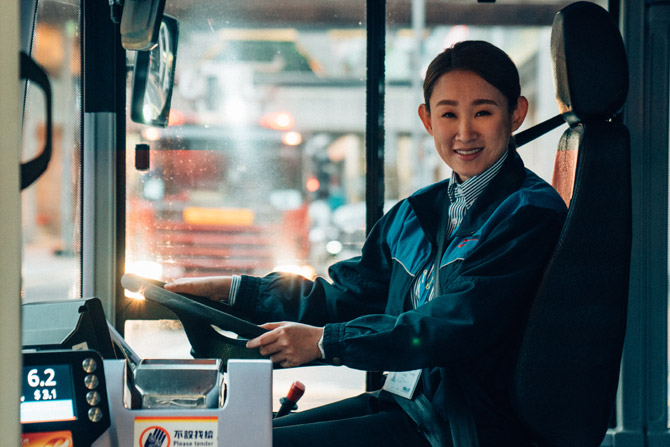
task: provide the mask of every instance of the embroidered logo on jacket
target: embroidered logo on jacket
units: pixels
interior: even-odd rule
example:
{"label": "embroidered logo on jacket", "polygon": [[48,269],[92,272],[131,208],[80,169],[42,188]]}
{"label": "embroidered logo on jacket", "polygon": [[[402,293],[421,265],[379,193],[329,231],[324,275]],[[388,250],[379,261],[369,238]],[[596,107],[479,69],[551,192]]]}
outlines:
{"label": "embroidered logo on jacket", "polygon": [[478,238],[465,238],[458,244],[458,248],[462,248],[463,247],[469,242],[477,241],[480,239]]}

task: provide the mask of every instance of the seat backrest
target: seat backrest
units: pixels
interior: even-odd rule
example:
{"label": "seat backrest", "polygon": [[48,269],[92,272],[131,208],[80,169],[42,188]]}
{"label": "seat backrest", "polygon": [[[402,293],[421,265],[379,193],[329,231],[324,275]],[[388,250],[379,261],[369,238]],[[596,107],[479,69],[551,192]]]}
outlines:
{"label": "seat backrest", "polygon": [[556,14],[552,31],[552,51],[559,109],[570,127],[562,136],[558,150],[554,184],[569,205],[567,220],[531,308],[521,343],[512,389],[512,398],[518,416],[536,436],[540,446],[598,446],[604,437],[614,408],[626,322],[631,240],[630,138],[627,130],[616,117],[623,108],[628,91],[628,69],[623,41],[616,25],[606,10],[590,2],[576,2]]}

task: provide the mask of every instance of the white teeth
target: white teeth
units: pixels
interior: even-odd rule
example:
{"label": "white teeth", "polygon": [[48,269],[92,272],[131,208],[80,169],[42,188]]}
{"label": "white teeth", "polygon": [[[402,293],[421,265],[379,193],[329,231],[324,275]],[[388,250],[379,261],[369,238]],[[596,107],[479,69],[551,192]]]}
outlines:
{"label": "white teeth", "polygon": [[477,149],[467,150],[456,150],[455,152],[462,155],[471,155],[481,151],[484,148],[475,148]]}

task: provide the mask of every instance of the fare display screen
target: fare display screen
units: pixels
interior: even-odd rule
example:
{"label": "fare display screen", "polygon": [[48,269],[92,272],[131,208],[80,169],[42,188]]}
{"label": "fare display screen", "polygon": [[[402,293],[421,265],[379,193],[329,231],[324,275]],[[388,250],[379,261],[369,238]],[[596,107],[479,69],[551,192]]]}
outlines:
{"label": "fare display screen", "polygon": [[22,393],[20,402],[20,417],[21,423],[53,422],[60,421],[72,421],[76,420],[74,387],[71,366],[66,364],[55,365],[23,366]]}

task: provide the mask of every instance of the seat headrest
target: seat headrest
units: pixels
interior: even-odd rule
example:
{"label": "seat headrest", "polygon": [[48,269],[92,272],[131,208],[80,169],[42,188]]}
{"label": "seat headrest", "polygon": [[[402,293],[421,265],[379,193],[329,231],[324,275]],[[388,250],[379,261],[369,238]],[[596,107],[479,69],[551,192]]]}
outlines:
{"label": "seat headrest", "polygon": [[567,6],[556,14],[552,27],[551,48],[557,97],[560,111],[566,121],[571,125],[587,120],[596,119],[610,119],[621,111],[627,96],[629,79],[628,66],[624,44],[616,24],[608,12],[601,7],[593,3],[581,1]]}

